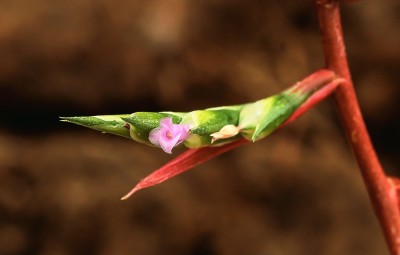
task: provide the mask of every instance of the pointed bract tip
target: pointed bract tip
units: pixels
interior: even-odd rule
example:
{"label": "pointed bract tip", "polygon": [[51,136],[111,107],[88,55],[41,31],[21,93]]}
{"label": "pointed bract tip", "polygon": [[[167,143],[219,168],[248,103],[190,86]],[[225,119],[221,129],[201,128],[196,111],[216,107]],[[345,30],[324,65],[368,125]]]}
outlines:
{"label": "pointed bract tip", "polygon": [[77,117],[63,117],[61,116],[59,117],[60,121],[65,122],[74,122],[72,121],[76,120]]}
{"label": "pointed bract tip", "polygon": [[121,136],[127,138],[131,139],[129,128],[127,128],[126,123],[122,118],[129,116],[126,114],[119,115],[108,115],[86,116],[64,117],[60,117],[60,121],[74,124],[82,126],[103,132]]}
{"label": "pointed bract tip", "polygon": [[138,188],[137,184],[131,191],[121,198],[121,200],[125,200],[129,198],[131,196],[137,191],[141,188]]}
{"label": "pointed bract tip", "polygon": [[253,143],[257,141],[259,136],[260,132],[256,132],[258,131],[254,132],[252,136],[251,135],[251,140]]}
{"label": "pointed bract tip", "polygon": [[93,125],[93,116],[75,116],[71,117],[59,117],[61,122],[66,122],[83,126],[88,127]]}

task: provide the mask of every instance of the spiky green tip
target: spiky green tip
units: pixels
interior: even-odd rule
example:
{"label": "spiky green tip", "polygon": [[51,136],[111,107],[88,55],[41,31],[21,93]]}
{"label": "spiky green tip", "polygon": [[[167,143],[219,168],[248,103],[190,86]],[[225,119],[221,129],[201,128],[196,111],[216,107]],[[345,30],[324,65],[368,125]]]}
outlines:
{"label": "spiky green tip", "polygon": [[75,124],[96,130],[107,133],[118,135],[127,138],[131,138],[130,136],[129,127],[126,126],[126,122],[122,119],[129,117],[129,114],[123,114],[121,115],[106,115],[90,116],[68,117],[60,117],[61,121]]}

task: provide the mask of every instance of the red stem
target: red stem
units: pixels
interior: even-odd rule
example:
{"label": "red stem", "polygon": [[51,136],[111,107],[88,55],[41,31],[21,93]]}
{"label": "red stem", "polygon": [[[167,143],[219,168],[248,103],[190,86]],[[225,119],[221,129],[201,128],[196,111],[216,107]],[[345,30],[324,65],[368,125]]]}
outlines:
{"label": "red stem", "polygon": [[352,82],[348,66],[342,32],[338,2],[334,0],[315,0],[317,13],[323,40],[325,57],[327,68],[333,71],[339,76],[344,78],[347,82],[341,84],[334,93],[336,106],[349,142],[352,148],[358,163],[371,200],[382,227],[390,250],[393,255],[400,255],[400,216],[396,191],[391,182],[389,183],[380,164],[371,142],[364,122],[361,113]]}

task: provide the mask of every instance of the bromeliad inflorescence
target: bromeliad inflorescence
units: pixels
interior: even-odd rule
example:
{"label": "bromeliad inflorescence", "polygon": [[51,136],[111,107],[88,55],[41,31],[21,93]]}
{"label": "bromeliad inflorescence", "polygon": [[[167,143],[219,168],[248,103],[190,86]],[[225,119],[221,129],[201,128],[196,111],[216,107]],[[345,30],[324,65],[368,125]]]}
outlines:
{"label": "bromeliad inflorescence", "polygon": [[239,105],[218,107],[184,113],[180,112],[137,112],[132,114],[73,117],[61,117],[62,121],[73,123],[104,132],[119,135],[148,145],[162,148],[166,153],[171,153],[173,148],[182,143],[189,148],[198,148],[208,146],[218,146],[232,142],[242,137],[249,141],[255,142],[267,136],[275,130],[284,122],[313,94],[333,79],[334,75],[328,75],[311,86],[299,83],[279,94],[253,102]]}
{"label": "bromeliad inflorescence", "polygon": [[140,143],[162,148],[166,153],[171,153],[173,148],[179,144],[183,144],[190,149],[144,178],[126,195],[121,199],[126,199],[138,190],[158,184],[224,152],[234,148],[248,141],[255,142],[267,136],[277,129],[296,119],[308,109],[329,95],[343,80],[339,78],[331,71],[322,69],[318,71],[279,94],[253,102],[239,105],[218,107],[184,113],[180,112],[138,112],[131,114],[72,117],[61,117],[62,121],[73,123],[104,132],[113,134],[132,139]]}

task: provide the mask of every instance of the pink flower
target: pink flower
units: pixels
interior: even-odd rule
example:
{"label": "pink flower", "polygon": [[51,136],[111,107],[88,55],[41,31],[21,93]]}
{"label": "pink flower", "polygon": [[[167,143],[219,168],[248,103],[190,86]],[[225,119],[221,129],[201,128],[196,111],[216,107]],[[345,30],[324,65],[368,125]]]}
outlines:
{"label": "pink flower", "polygon": [[173,124],[172,121],[172,117],[167,117],[160,120],[160,126],[152,130],[149,135],[149,141],[156,146],[161,148],[167,153],[171,154],[174,147],[179,144],[187,138],[189,130],[189,125]]}

